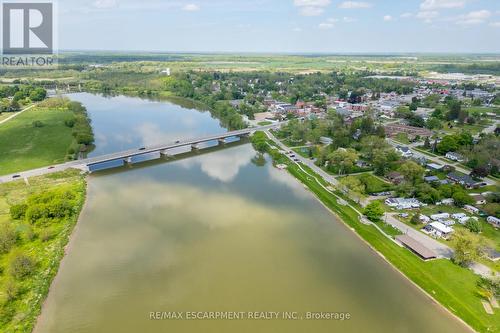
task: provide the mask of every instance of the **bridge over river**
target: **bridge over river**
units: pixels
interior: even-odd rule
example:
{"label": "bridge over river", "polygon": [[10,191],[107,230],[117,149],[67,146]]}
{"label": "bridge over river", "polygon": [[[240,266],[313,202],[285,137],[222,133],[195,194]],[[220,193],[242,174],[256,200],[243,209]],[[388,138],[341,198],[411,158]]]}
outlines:
{"label": "bridge over river", "polygon": [[223,144],[227,139],[235,137],[244,137],[249,135],[256,131],[263,131],[279,127],[287,122],[281,122],[265,126],[246,128],[241,130],[231,131],[223,133],[190,139],[180,140],[173,143],[169,143],[161,144],[149,147],[144,147],[88,158],[77,160],[42,168],[34,169],[4,176],[0,176],[0,183],[8,182],[20,179],[62,171],[73,168],[87,172],[91,172],[96,168],[107,163],[111,165],[118,166],[129,163],[134,164],[134,158],[139,158],[143,156],[149,156],[159,152],[159,157],[164,156],[169,156],[169,151],[176,148],[185,147],[191,147],[191,149],[198,149],[200,144],[208,142],[217,141]]}

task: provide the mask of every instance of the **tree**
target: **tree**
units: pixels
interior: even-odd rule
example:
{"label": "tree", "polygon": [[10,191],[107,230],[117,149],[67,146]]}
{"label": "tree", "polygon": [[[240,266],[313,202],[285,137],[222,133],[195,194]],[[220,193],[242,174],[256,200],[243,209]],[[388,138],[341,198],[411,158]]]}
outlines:
{"label": "tree", "polygon": [[448,136],[444,136],[442,140],[437,145],[437,149],[439,153],[444,154],[451,151],[456,151],[459,147],[458,141],[456,137],[452,135],[446,135]]}
{"label": "tree", "polygon": [[451,195],[454,201],[454,204],[458,207],[462,207],[465,205],[470,205],[474,204],[474,200],[468,193],[461,189],[460,191],[457,191]]}
{"label": "tree", "polygon": [[431,130],[436,129],[441,129],[442,127],[441,121],[438,119],[434,117],[430,117],[427,121],[425,125],[425,127]]}
{"label": "tree", "polygon": [[412,161],[405,161],[401,166],[399,170],[402,175],[404,176],[407,181],[415,185],[417,182],[421,181],[422,178],[424,174],[425,170],[423,167]]}
{"label": "tree", "polygon": [[470,218],[467,222],[466,221],[465,227],[470,231],[477,234],[478,232],[479,234],[482,230],[482,225],[480,221],[475,219]]}
{"label": "tree", "polygon": [[358,178],[349,176],[351,177],[347,177],[341,178],[340,183],[348,189],[358,194],[361,194],[365,192],[365,186]]}
{"label": "tree", "polygon": [[267,137],[265,133],[261,131],[257,131],[259,132],[255,132],[251,138],[251,141],[254,147],[258,152],[263,153],[267,151],[268,146],[267,141]]}
{"label": "tree", "polygon": [[410,221],[413,225],[418,225],[420,222],[419,215],[421,214],[417,213],[413,215]]}
{"label": "tree", "polygon": [[381,203],[378,201],[374,201],[367,205],[364,211],[364,215],[371,221],[375,222],[379,222],[384,214],[384,210]]}
{"label": "tree", "polygon": [[339,175],[344,174],[349,172],[354,165],[354,164],[358,159],[358,155],[354,149],[348,149],[340,148],[335,151],[329,155],[330,164],[334,166],[338,167],[338,171]]}
{"label": "tree", "polygon": [[500,278],[497,276],[490,277],[492,278],[481,277],[477,284],[480,290],[480,294],[490,302],[497,298],[499,298],[500,294]]}
{"label": "tree", "polygon": [[45,89],[38,87],[40,88],[36,88],[30,93],[29,97],[32,101],[36,102],[44,100],[46,97],[47,93]]}
{"label": "tree", "polygon": [[452,245],[455,251],[452,260],[457,264],[461,266],[465,267],[482,256],[483,252],[483,242],[482,238],[466,230],[462,229],[457,229],[454,234],[452,238]]}

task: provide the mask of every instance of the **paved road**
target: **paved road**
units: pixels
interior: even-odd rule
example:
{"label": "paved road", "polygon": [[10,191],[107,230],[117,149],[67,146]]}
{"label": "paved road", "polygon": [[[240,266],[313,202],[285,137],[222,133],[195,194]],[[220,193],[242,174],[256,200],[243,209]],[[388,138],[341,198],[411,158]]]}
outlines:
{"label": "paved road", "polygon": [[[303,157],[298,154],[294,153],[296,158],[303,164],[307,166],[312,169],[315,173],[319,174],[323,179],[330,183],[334,185],[338,185],[339,183],[337,179],[333,176],[329,174],[322,169],[315,165],[314,161]],[[269,130],[265,130],[266,135],[278,145],[284,151],[288,152],[291,148],[285,145],[272,134]]]}
{"label": "paved road", "polygon": [[10,120],[28,110],[36,106],[36,104],[34,104],[20,111],[16,112],[15,112],[10,116],[7,118],[1,121],[0,120],[0,124],[2,124]]}
{"label": "paved road", "polygon": [[79,169],[83,171],[88,171],[88,166],[93,164],[122,159],[126,159],[130,157],[159,152],[165,150],[180,147],[194,145],[199,143],[241,135],[245,135],[255,131],[263,131],[278,127],[287,122],[282,122],[270,125],[234,131],[198,138],[184,140],[173,143],[169,143],[138,149],[133,149],[105,155],[58,164],[50,167],[44,167],[3,176],[0,176],[0,183],[13,181],[23,178],[27,178],[66,170],[72,168]]}
{"label": "paved road", "polygon": [[[421,151],[412,150],[413,154],[413,157],[418,158],[423,157],[433,162],[441,165],[445,163],[438,157],[420,152]],[[446,164],[452,165],[454,166],[456,170],[465,174],[469,174],[471,172],[470,171],[457,164],[456,164],[452,161],[450,161]],[[406,147],[410,149],[413,148],[412,144],[404,144],[400,143],[388,138],[387,141],[390,144],[394,147],[399,146]],[[481,180],[488,185],[496,185],[496,183],[493,179],[485,178]]]}

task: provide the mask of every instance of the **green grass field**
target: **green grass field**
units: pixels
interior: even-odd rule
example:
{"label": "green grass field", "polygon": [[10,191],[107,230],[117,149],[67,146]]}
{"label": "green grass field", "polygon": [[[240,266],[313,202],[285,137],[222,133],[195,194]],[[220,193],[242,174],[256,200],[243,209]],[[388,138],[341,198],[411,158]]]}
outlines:
{"label": "green grass field", "polygon": [[[51,110],[34,108],[0,125],[0,175],[7,174],[49,165],[55,163],[64,161],[68,150],[73,140],[71,128],[65,126],[64,121],[72,118],[72,113],[68,110]],[[41,121],[43,125],[39,127],[32,126],[34,121]]]}

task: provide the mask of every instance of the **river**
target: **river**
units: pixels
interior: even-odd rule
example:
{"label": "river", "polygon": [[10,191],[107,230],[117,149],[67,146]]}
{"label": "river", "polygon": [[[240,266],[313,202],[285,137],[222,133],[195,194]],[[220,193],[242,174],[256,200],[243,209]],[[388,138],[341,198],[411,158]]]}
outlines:
{"label": "river", "polygon": [[[150,163],[145,167],[137,165],[92,174],[89,178],[88,198],[70,243],[69,250],[53,283],[35,331],[39,333],[142,332],[447,332],[468,332],[464,326],[410,283],[359,239],[355,234],[338,221],[301,185],[284,171],[273,168],[269,160],[259,159],[250,144],[244,143],[206,153],[194,153],[167,163]],[[85,93],[70,96],[88,106],[98,142],[93,155],[154,143],[225,131],[211,115],[165,102],[154,102],[124,96],[108,98]],[[187,312],[245,312],[245,319],[223,320],[187,320]],[[307,312],[349,313],[350,320],[306,320]],[[157,320],[151,319],[151,312],[177,312],[184,318]],[[248,312],[278,312],[278,319],[248,319]],[[292,313],[298,320],[282,319],[283,312]]]}

